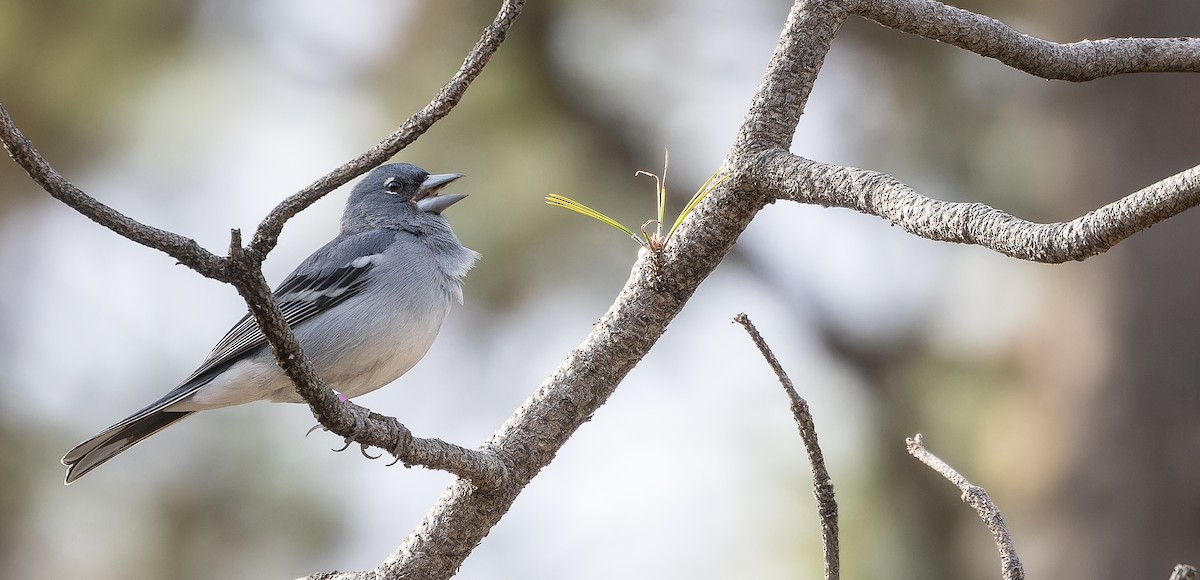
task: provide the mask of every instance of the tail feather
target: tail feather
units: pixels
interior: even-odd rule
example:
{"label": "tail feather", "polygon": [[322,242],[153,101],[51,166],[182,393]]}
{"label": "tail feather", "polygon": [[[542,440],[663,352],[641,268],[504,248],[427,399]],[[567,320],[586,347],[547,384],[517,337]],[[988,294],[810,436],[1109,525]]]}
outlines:
{"label": "tail feather", "polygon": [[144,439],[174,423],[191,415],[193,411],[157,411],[131,421],[119,423],[96,436],[80,444],[68,452],[62,459],[62,463],[68,467],[65,483],[69,484]]}

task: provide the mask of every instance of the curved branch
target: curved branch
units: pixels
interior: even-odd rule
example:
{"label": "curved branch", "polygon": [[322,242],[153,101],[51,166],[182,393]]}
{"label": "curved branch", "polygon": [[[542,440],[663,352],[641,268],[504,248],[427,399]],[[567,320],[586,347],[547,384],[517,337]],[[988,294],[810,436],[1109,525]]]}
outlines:
{"label": "curved branch", "polygon": [[975,509],[986,527],[991,533],[1001,557],[1002,577],[1006,580],[1024,580],[1024,573],[1011,536],[998,509],[983,488],[971,483],[944,461],[931,453],[924,447],[921,434],[917,434],[913,438],[906,439],[906,446],[909,453],[948,480],[962,491],[962,500]]}
{"label": "curved branch", "polygon": [[752,167],[758,185],[769,197],[832,207],[841,207],[880,217],[918,236],[934,240],[979,245],[1018,259],[1048,263],[1079,261],[1104,252],[1134,234],[1200,204],[1200,165],[1167,178],[1068,222],[1042,224],[1026,221],[980,203],[950,202],[928,198],[887,174],[850,167],[819,163],[776,150],[762,156],[763,163]]}
{"label": "curved branch", "polygon": [[883,25],[908,33],[949,44],[999,61],[1009,66],[1042,78],[1081,82],[1122,74],[1148,72],[1200,72],[1200,38],[1131,38],[1109,39],[1061,44],[1026,35],[995,19],[930,0],[860,0],[854,8],[855,13]]}
{"label": "curved branch", "polygon": [[0,139],[11,157],[24,169],[31,179],[52,196],[86,217],[122,236],[141,245],[164,252],[206,277],[226,281],[223,270],[224,260],[208,251],[191,239],[174,233],[149,226],[124,215],[85,193],[57,172],[20,131],[4,107],[0,104]]}

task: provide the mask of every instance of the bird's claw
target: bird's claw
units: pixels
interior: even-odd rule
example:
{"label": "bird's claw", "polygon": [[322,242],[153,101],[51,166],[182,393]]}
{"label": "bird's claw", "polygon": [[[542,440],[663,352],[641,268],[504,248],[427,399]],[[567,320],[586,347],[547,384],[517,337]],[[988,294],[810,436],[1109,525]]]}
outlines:
{"label": "bird's claw", "polygon": [[[355,421],[354,433],[356,436],[365,430],[365,421],[360,414],[352,411]],[[383,454],[373,456],[367,452],[368,445],[360,443],[360,453],[365,457],[372,460],[379,459]],[[344,439],[344,445],[340,448],[330,449],[334,452],[342,452],[349,448],[351,444],[355,442],[351,436]],[[317,424],[306,431],[305,436],[306,437],[318,429],[329,431],[323,425]],[[350,400],[341,393],[336,393],[340,402],[345,403]]]}
{"label": "bird's claw", "polygon": [[[361,413],[354,408],[350,408],[351,415],[354,417],[355,425],[353,432],[354,436],[360,435],[365,429],[365,421]],[[333,449],[334,452],[340,452],[344,451],[354,442],[352,437],[346,437],[344,440],[344,447],[337,449]],[[338,393],[339,399],[344,403],[349,400],[340,393]],[[363,456],[367,456],[365,452],[365,445],[363,445]]]}

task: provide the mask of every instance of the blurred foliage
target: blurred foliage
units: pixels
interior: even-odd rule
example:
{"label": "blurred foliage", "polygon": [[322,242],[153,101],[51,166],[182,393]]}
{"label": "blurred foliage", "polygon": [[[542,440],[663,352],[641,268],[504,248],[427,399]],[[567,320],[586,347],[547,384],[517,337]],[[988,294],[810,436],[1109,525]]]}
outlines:
{"label": "blurred foliage", "polygon": [[[3,89],[3,103],[27,136],[37,136],[35,142],[64,168],[93,154],[94,148],[101,147],[125,103],[149,78],[171,63],[184,43],[187,23],[195,3],[183,0],[118,0],[99,2],[76,0],[37,2],[26,0],[0,0],[0,36],[6,49],[0,52],[0,85]],[[11,163],[0,164],[0,183],[9,182],[21,171]],[[0,212],[14,190],[7,187],[0,190]]]}

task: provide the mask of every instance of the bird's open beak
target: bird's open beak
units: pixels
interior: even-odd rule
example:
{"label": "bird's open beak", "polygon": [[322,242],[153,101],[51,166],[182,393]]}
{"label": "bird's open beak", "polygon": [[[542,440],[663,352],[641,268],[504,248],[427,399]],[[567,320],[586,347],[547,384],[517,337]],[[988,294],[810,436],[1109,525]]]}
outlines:
{"label": "bird's open beak", "polygon": [[440,174],[431,175],[424,180],[413,198],[421,212],[439,213],[467,196],[462,194],[450,194],[440,195],[440,190],[448,184],[462,177],[464,174]]}

